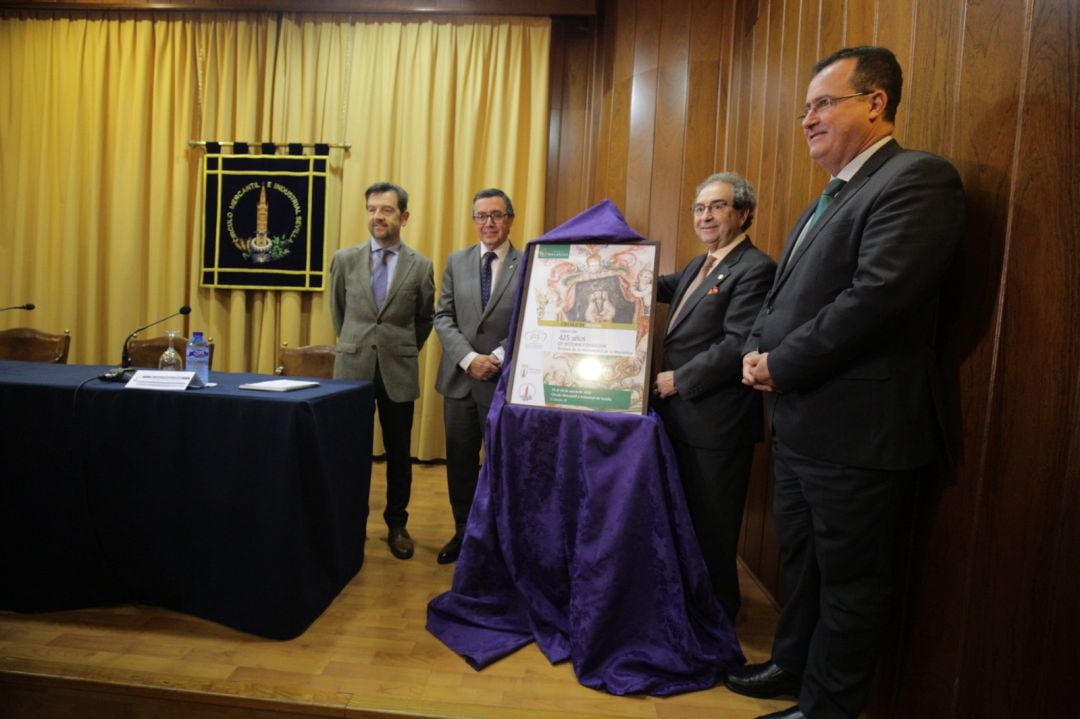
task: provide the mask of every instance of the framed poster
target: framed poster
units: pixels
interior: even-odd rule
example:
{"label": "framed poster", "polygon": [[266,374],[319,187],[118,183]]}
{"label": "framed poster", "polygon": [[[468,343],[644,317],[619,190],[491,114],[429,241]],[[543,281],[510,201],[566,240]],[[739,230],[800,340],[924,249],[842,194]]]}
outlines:
{"label": "framed poster", "polygon": [[648,406],[655,279],[659,257],[658,242],[612,243],[585,241],[532,243],[528,248],[528,269],[519,310],[507,399],[510,404],[571,410],[646,414]]}

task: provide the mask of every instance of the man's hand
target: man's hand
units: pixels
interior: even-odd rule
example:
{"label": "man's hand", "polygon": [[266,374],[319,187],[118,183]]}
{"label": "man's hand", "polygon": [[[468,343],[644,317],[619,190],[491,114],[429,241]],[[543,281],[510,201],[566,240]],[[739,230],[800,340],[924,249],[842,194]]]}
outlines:
{"label": "man's hand", "polygon": [[658,374],[656,378],[655,389],[655,393],[662,398],[667,398],[679,393],[675,386],[674,375],[674,371],[665,371]]}
{"label": "man's hand", "polygon": [[470,364],[467,373],[470,378],[480,381],[486,381],[498,375],[501,366],[497,359],[492,355],[477,355]]}
{"label": "man's hand", "polygon": [[774,383],[769,372],[767,362],[767,353],[760,353],[754,350],[743,357],[742,383],[751,387],[756,390],[768,392],[779,392]]}

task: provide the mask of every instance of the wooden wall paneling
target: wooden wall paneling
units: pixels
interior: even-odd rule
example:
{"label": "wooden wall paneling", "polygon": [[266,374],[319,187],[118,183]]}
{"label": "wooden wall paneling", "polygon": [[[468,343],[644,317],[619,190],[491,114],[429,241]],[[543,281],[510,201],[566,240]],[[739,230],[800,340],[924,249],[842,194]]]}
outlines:
{"label": "wooden wall paneling", "polygon": [[604,144],[600,151],[605,172],[598,176],[599,185],[596,200],[607,198],[625,211],[628,170],[627,154],[629,141],[631,106],[634,74],[636,7],[632,0],[613,0],[605,4],[605,40],[613,43],[610,49],[612,59],[610,88],[604,94],[610,97],[610,104],[604,108],[607,133]]}
{"label": "wooden wall paneling", "polygon": [[678,151],[682,158],[683,166],[678,204],[679,217],[676,266],[681,267],[703,250],[694,231],[690,208],[694,200],[696,187],[714,171],[725,169],[716,165],[716,155],[723,122],[720,112],[725,98],[732,37],[732,5],[728,3],[693,0],[690,4],[688,35],[689,55],[685,142]]}
{"label": "wooden wall paneling", "polygon": [[[984,481],[983,454],[986,448],[987,401],[992,392],[990,375],[997,334],[994,329],[1008,217],[1008,196],[1014,154],[1023,38],[1014,29],[1024,24],[1016,14],[995,20],[1002,8],[969,9],[967,19],[954,4],[922,5],[916,23],[912,53],[905,65],[906,87],[900,115],[907,118],[900,138],[904,145],[939,152],[954,161],[964,178],[968,205],[968,229],[946,281],[940,322],[942,369],[955,465],[944,480],[928,482],[921,487],[911,557],[912,573],[904,587],[903,648],[891,694],[878,696],[878,705],[892,708],[892,717],[958,712],[957,679],[972,627],[969,614],[978,582],[972,560],[980,517],[978,509]],[[1012,37],[994,39],[1004,31]]]}
{"label": "wooden wall paneling", "polygon": [[642,234],[646,234],[649,223],[652,170],[655,156],[654,146],[656,134],[660,31],[662,14],[660,4],[641,0],[635,8],[635,24],[633,70],[631,85],[628,146],[625,151],[627,169],[624,213],[629,224]]}
{"label": "wooden wall paneling", "polygon": [[[727,92],[727,103],[719,109],[719,126],[717,167],[734,170],[745,169],[737,163],[736,146],[743,150],[745,144],[739,131],[740,119],[746,112],[748,91],[752,81],[754,33],[757,23],[758,4],[754,2],[736,2],[732,24],[732,46],[729,71],[725,75],[723,85]],[[740,534],[739,556],[775,597],[774,585],[770,585],[768,574],[762,567],[762,538],[771,522],[771,472],[767,449],[763,457],[761,446],[756,449],[751,471]],[[758,241],[756,228],[752,228],[755,244],[764,251],[768,251]]]}
{"label": "wooden wall paneling", "polygon": [[[943,296],[941,326],[944,385],[952,418],[949,422],[958,463],[945,478],[922,485],[908,558],[910,573],[899,592],[903,599],[887,657],[879,673],[879,689],[874,704],[884,716],[951,715],[962,710],[955,693],[966,637],[973,631],[968,618],[973,583],[971,560],[979,494],[983,483],[982,457],[994,337],[992,327],[1004,245],[1005,209],[1010,160],[1014,150],[1015,116],[987,143],[957,143],[958,121],[966,124],[995,112],[1003,94],[1015,98],[1018,73],[1006,70],[1000,80],[1013,88],[1003,92],[981,86],[983,76],[1008,57],[1019,58],[1016,41],[998,47],[984,35],[988,22],[966,23],[961,3],[920,4],[908,53],[898,55],[905,70],[904,96],[898,118],[898,138],[907,146],[939,152],[953,160],[964,177],[967,191],[969,228],[949,274]],[[973,124],[959,128],[960,135],[975,138],[982,131]],[[1015,16],[1003,26],[1014,29]]]}
{"label": "wooden wall paneling", "polygon": [[[911,50],[908,57],[899,56],[905,71],[904,94],[898,119],[903,130],[902,141],[910,147],[930,149],[949,155],[952,148],[946,146],[946,130],[951,130],[956,124],[960,86],[958,74],[964,57],[957,52],[960,43],[975,42],[975,46],[969,49],[965,47],[963,52],[994,53],[994,47],[983,44],[992,38],[962,38],[959,34],[965,26],[964,5],[960,2],[919,3],[916,17]],[[983,67],[989,75],[981,77],[971,76],[969,80],[979,87],[985,82],[993,83],[998,70]],[[982,22],[976,28],[967,22],[967,30],[981,33]],[[992,14],[1002,3],[998,0],[992,3],[994,10],[983,11]],[[979,14],[978,8],[970,8],[967,12]],[[1014,43],[1015,39],[1006,41],[1006,45]],[[1015,25],[1009,29],[1015,33]]]}
{"label": "wooden wall paneling", "polygon": [[860,2],[847,2],[845,9],[845,29],[844,46],[852,46],[872,44],[876,38],[877,22],[877,13],[882,0],[864,0]]}
{"label": "wooden wall paneling", "polygon": [[[774,258],[778,257],[797,210],[791,207],[792,159],[798,153],[808,160],[805,142],[798,122],[795,117],[803,103],[805,90],[794,83],[798,79],[801,7],[799,3],[784,3],[784,14],[777,19],[781,25],[778,29],[777,68],[770,80],[776,90],[772,100],[772,139],[766,152],[768,171],[761,179],[759,202],[767,211],[758,214],[763,221],[754,234],[754,238],[765,251],[775,247]],[[797,205],[800,211],[804,203],[800,201]]]}
{"label": "wooden wall paneling", "polygon": [[[565,112],[564,105],[569,102],[569,59],[571,40],[568,30],[561,21],[553,20],[551,30],[551,38],[549,62],[549,116],[547,154],[547,175],[545,181],[545,208],[544,227],[550,228],[558,224],[555,220],[558,215],[558,207],[560,200],[560,189],[572,179],[564,176],[564,171],[569,175],[568,168],[562,166],[563,143],[572,144],[572,138],[564,135],[563,119]],[[525,242],[532,238],[525,238]]]}
{"label": "wooden wall paneling", "polygon": [[663,4],[659,22],[658,82],[657,87],[652,169],[649,185],[651,189],[648,226],[640,231],[650,239],[662,241],[662,255],[671,256],[677,255],[678,227],[685,222],[685,213],[681,206],[683,175],[683,154],[687,116],[689,51],[688,44],[690,13],[689,3],[681,1]]}
{"label": "wooden wall paneling", "polygon": [[[912,48],[915,11],[919,4],[884,0],[877,0],[877,9],[876,22],[872,44],[884,46],[893,50],[905,70],[914,66]],[[904,137],[907,116],[902,112],[897,119],[896,131],[898,136]],[[907,100],[902,97],[901,105],[907,105]],[[907,93],[906,87],[903,94]]]}
{"label": "wooden wall paneling", "polygon": [[800,27],[799,50],[797,64],[792,70],[792,132],[795,139],[789,165],[791,176],[783,232],[774,237],[774,257],[779,257],[788,233],[798,216],[820,192],[827,180],[824,173],[811,158],[801,124],[796,118],[805,104],[807,88],[811,75],[811,68],[823,56],[818,29],[822,21],[817,3],[803,3]]}
{"label": "wooden wall paneling", "polygon": [[[749,230],[750,237],[761,250],[768,251],[764,238],[769,234],[762,229],[769,224],[770,202],[766,198],[771,189],[763,181],[762,159],[766,144],[761,121],[754,122],[750,116],[765,117],[767,108],[763,99],[767,93],[777,91],[776,85],[769,87],[768,52],[754,51],[756,47],[768,47],[768,33],[772,23],[771,12],[765,7],[765,12],[753,14],[756,19],[750,32],[741,35],[735,46],[736,57],[750,57],[752,62],[739,65],[738,82],[733,80],[732,100],[737,95],[749,101],[739,102],[737,126],[747,130],[732,132],[732,151],[723,169],[737,172],[749,180],[758,192],[759,204],[754,223]],[[773,531],[771,465],[769,451],[757,447],[748,488],[740,537],[740,556],[775,596],[777,585],[767,564],[776,560],[764,550],[767,535]]]}
{"label": "wooden wall paneling", "polygon": [[[1080,415],[1075,411],[1080,405],[1080,384],[1075,383],[1071,403],[1073,410],[1070,427],[1062,429],[1068,438],[1069,450],[1064,473],[1064,492],[1056,523],[1059,529],[1054,538],[1055,555],[1051,561],[1053,568],[1051,584],[1045,589],[1053,601],[1045,623],[1048,640],[1037,665],[1042,669],[1037,676],[1033,703],[1042,715],[1067,715],[1075,706],[1072,669],[1080,665],[1080,642],[1076,641],[1080,634],[1080,614],[1076,610],[1076,597],[1080,595],[1080,583],[1076,569],[1076,548],[1080,546]],[[1080,303],[1073,288],[1068,306],[1075,312]],[[1074,138],[1071,150],[1074,156],[1078,152]],[[1077,96],[1073,94],[1073,112],[1077,110],[1076,104]],[[1076,43],[1078,38],[1074,35],[1071,42]]]}
{"label": "wooden wall paneling", "polygon": [[807,25],[809,39],[817,44],[813,54],[816,60],[824,57],[838,49],[850,45],[846,13],[849,4],[847,0],[822,0],[818,3],[808,0],[811,5],[817,4],[819,8],[819,20],[817,26]]}
{"label": "wooden wall paneling", "polygon": [[597,20],[596,37],[597,46],[595,52],[596,61],[591,84],[590,100],[591,104],[590,121],[596,129],[596,136],[591,145],[593,150],[592,175],[589,179],[591,190],[586,207],[611,196],[607,188],[607,179],[609,171],[609,155],[608,150],[611,140],[614,77],[616,62],[615,22],[618,13],[606,2],[599,8]]}
{"label": "wooden wall paneling", "polygon": [[[1049,634],[1048,620],[1064,592],[1076,589],[1077,545],[1060,546],[1064,521],[1061,510],[1079,477],[1069,473],[1070,446],[1080,440],[1077,428],[1080,345],[1076,316],[1080,301],[1076,278],[1078,268],[1076,163],[1080,158],[1075,117],[1080,107],[1080,83],[1076,78],[1076,49],[1080,36],[1075,8],[1059,2],[1033,2],[1027,9],[1002,2],[999,8],[969,8],[969,22],[985,29],[1001,75],[1021,71],[1018,143],[1008,205],[1000,343],[996,359],[989,437],[1009,440],[989,442],[974,563],[979,599],[971,605],[969,640],[964,654],[959,703],[984,716],[1042,715],[1048,711],[1066,712],[1065,688],[1074,670],[1042,663],[1051,645],[1079,640]],[[977,129],[989,134],[995,124],[1017,127],[1006,108],[991,108]],[[1031,675],[1035,667],[1045,706],[1036,703],[1035,682],[1018,687],[986,678]],[[1030,383],[1030,347],[1042,348],[1037,382]],[[1014,627],[1008,642],[985,628]],[[981,14],[992,9],[999,11],[992,18]],[[997,79],[985,78],[991,89]],[[1075,612],[1076,594],[1069,600]]]}
{"label": "wooden wall paneling", "polygon": [[740,132],[740,122],[748,104],[747,91],[751,81],[750,75],[754,57],[747,52],[753,45],[752,39],[756,23],[756,4],[737,3],[733,26],[733,47],[728,70],[721,68],[720,105],[718,110],[717,151],[715,166],[728,168],[737,166],[737,152],[746,148]]}
{"label": "wooden wall paneling", "polygon": [[650,185],[654,156],[654,143],[657,107],[658,68],[633,75],[630,85],[629,123],[626,146],[622,151],[625,157],[626,174],[625,179],[623,212],[629,224],[644,235],[649,222],[650,200],[652,189]]}
{"label": "wooden wall paneling", "polygon": [[[1065,282],[1041,298],[1055,316],[1058,334],[1066,336],[1063,347],[1051,349],[1063,391],[1054,398],[1061,421],[1057,426],[1038,417],[1030,425],[1045,428],[1045,433],[1057,446],[1046,456],[1055,462],[1044,472],[1026,472],[1027,477],[1048,476],[1060,485],[1060,502],[1046,519],[1055,529],[1049,541],[1051,576],[1044,592],[1050,604],[1045,613],[1045,633],[1035,665],[1040,668],[1032,697],[1035,714],[1065,716],[1075,708],[1073,668],[1080,665],[1080,614],[1075,609],[1080,592],[1080,575],[1076,570],[1080,546],[1080,374],[1075,369],[1080,363],[1080,348],[1074,319],[1080,310],[1080,286],[1075,279],[1080,263],[1080,240],[1075,207],[1080,206],[1080,192],[1073,177],[1080,158],[1080,143],[1074,119],[1080,114],[1080,75],[1076,48],[1080,46],[1080,15],[1058,3],[1042,1],[1034,3],[1028,67],[1030,80],[1025,101],[1024,124],[1020,156],[1025,158],[1020,205],[1040,211],[1046,205],[1050,210],[1028,233],[1034,242],[1042,243],[1046,229],[1050,262],[1061,262],[1053,276]],[[1038,515],[1031,518],[1038,527]]]}
{"label": "wooden wall paneling", "polygon": [[[677,254],[674,265],[681,267],[700,250],[700,243],[694,232],[689,208],[693,204],[695,187],[715,170],[716,129],[719,121],[717,110],[721,69],[721,64],[718,59],[692,61],[688,67],[688,87],[684,146],[676,150],[683,160],[683,175],[679,183],[681,190],[678,205],[679,221],[676,234]],[[695,38],[692,33],[691,38],[692,44]]]}
{"label": "wooden wall paneling", "polygon": [[552,26],[551,88],[551,109],[549,127],[547,194],[545,212],[545,228],[553,228],[592,204],[590,198],[594,137],[595,132],[591,102],[593,98],[591,84],[595,73],[596,27],[593,19],[573,18],[554,18]]}
{"label": "wooden wall paneling", "polygon": [[688,66],[684,64],[659,67],[658,77],[652,171],[649,184],[651,189],[650,196],[649,223],[642,231],[649,239],[662,241],[663,255],[676,256],[679,226],[685,224],[688,212],[682,203],[683,165],[683,149],[685,145],[686,104],[688,93]]}

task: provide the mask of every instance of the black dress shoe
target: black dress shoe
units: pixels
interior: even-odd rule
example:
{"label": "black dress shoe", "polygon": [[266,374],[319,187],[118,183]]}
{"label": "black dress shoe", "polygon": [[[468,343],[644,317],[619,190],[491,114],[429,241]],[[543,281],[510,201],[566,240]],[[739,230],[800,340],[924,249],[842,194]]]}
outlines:
{"label": "black dress shoe", "polygon": [[787,709],[757,717],[757,719],[806,719],[806,715],[800,710],[798,706],[794,706]]}
{"label": "black dress shoe", "polygon": [[462,536],[456,535],[438,552],[437,561],[440,564],[447,564],[456,562],[459,556],[462,544]]}
{"label": "black dress shoe", "polygon": [[405,527],[399,527],[395,528],[390,528],[387,539],[392,555],[399,559],[408,559],[412,557],[414,553],[414,543]]}
{"label": "black dress shoe", "polygon": [[766,699],[786,695],[798,697],[801,685],[801,676],[786,671],[771,661],[759,664],[750,664],[741,669],[730,672],[724,682],[725,686],[733,692],[747,696]]}

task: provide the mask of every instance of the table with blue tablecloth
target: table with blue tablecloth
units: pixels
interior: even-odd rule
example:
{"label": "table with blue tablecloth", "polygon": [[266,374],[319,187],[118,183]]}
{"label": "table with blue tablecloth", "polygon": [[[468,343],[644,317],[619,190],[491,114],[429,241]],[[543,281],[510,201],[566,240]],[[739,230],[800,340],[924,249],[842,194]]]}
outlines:
{"label": "table with blue tablecloth", "polygon": [[211,372],[212,387],[174,392],[130,389],[98,380],[105,367],[3,361],[0,365],[0,451],[5,466],[0,479],[0,542],[5,558],[0,584],[0,610],[41,611],[135,602],[167,607],[273,639],[297,637],[317,618],[363,564],[370,478],[374,389],[370,383],[320,380],[320,386],[286,393],[246,391],[238,385],[270,379],[263,375]]}

